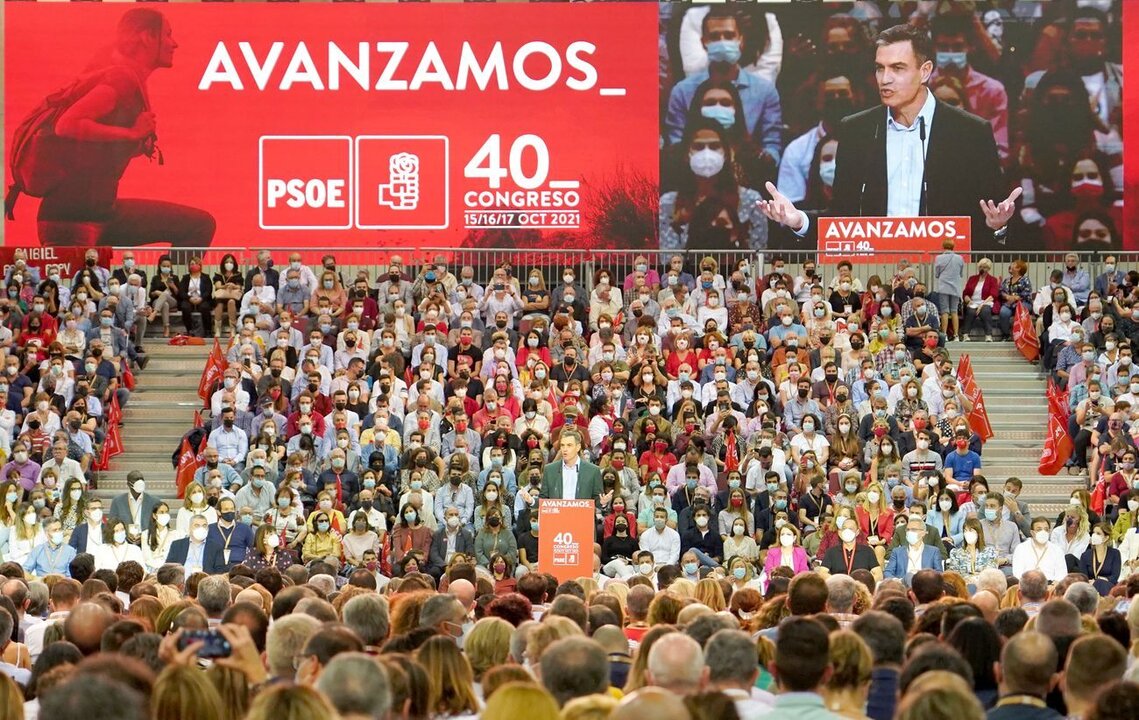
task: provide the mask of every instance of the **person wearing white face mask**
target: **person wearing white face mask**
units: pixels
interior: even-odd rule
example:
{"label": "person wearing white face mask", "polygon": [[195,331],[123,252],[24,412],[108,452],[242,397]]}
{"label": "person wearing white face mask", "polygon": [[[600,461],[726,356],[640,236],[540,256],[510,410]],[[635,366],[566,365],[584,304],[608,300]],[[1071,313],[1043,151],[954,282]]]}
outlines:
{"label": "person wearing white face mask", "polygon": [[166,562],[184,565],[187,577],[194,572],[205,570],[207,561],[214,552],[221,549],[216,547],[209,547],[207,542],[209,521],[204,515],[194,515],[189,524],[189,536],[172,541]]}
{"label": "person wearing white face mask", "polygon": [[[692,246],[726,249],[738,242],[743,248],[762,249],[767,245],[768,225],[757,205],[762,196],[755,189],[737,186],[735,178],[736,163],[726,131],[718,121],[700,117],[689,124],[682,145],[685,149],[686,167],[677,172],[686,176],[676,184],[683,189],[661,194],[659,209],[660,242],[662,249],[683,249]],[[733,190],[739,199],[735,207],[722,206],[715,217],[694,217],[688,208],[698,207],[704,200],[715,195],[723,196]],[[749,228],[746,236],[733,238],[732,231],[739,232],[742,227]],[[711,215],[716,209],[708,207],[703,215]]]}
{"label": "person wearing white face mask", "polygon": [[1111,526],[1106,522],[1102,522],[1092,528],[1089,547],[1081,554],[1078,566],[1080,571],[1089,578],[1101,596],[1106,596],[1119,580],[1122,566],[1120,550],[1110,546]]}
{"label": "person wearing white face mask", "polygon": [[1012,560],[1012,575],[1018,579],[1026,572],[1037,569],[1044,574],[1050,583],[1055,583],[1062,579],[1068,572],[1063,550],[1051,541],[1051,524],[1047,518],[1037,517],[1032,520],[1031,528],[1032,534],[1015,549]]}
{"label": "person wearing white face mask", "polygon": [[23,563],[24,569],[29,575],[42,578],[50,574],[60,574],[66,577],[70,576],[69,564],[76,555],[76,550],[65,543],[62,525],[58,519],[51,518],[45,521],[43,529],[40,533],[40,542],[32,549],[31,553]]}
{"label": "person wearing white face mask", "polygon": [[882,568],[874,551],[867,545],[859,541],[858,522],[852,518],[845,518],[838,532],[840,543],[828,549],[823,557],[821,566],[831,574],[849,574],[857,569],[867,569],[879,581],[882,577]]}
{"label": "person wearing white face mask", "polygon": [[96,498],[90,498],[85,509],[85,521],[78,524],[70,536],[69,543],[77,552],[95,554],[97,550],[103,543],[103,533],[102,528],[104,516],[101,499]]}
{"label": "person wearing white face mask", "polygon": [[142,565],[144,559],[139,546],[128,542],[127,525],[120,521],[112,519],[104,525],[104,543],[95,555],[95,566],[97,570],[107,569],[114,570],[123,562],[132,561]]}
{"label": "person wearing white face mask", "polygon": [[892,552],[886,566],[885,577],[905,580],[908,584],[913,575],[922,570],[930,569],[942,571],[942,556],[939,548],[925,544],[926,527],[923,518],[910,518],[905,527],[905,543],[895,548]]}
{"label": "person wearing white face mask", "polygon": [[148,573],[156,572],[165,562],[172,543],[185,536],[173,529],[173,518],[170,513],[169,506],[164,502],[159,502],[152,510],[148,518],[148,528],[142,532],[141,546],[143,557],[143,566]]}
{"label": "person wearing white face mask", "polygon": [[765,560],[763,577],[768,581],[777,567],[787,567],[792,569],[796,575],[810,570],[809,559],[806,552],[800,544],[800,534],[798,528],[787,522],[779,528],[777,533],[778,547],[773,547],[768,550]]}
{"label": "person wearing white face mask", "polygon": [[[668,515],[667,509],[663,507],[656,507],[653,512],[653,524],[642,532],[639,539],[639,546],[642,551],[652,553],[655,566],[668,565],[674,565],[678,563],[681,550],[681,539],[679,533],[667,525]],[[645,564],[642,558],[641,563]]]}
{"label": "person wearing white face mask", "polygon": [[146,483],[142,471],[134,470],[127,475],[127,491],[115,497],[112,501],[109,514],[110,518],[121,520],[128,525],[132,525],[144,531],[149,529],[153,510],[159,502],[159,498],[146,492]]}

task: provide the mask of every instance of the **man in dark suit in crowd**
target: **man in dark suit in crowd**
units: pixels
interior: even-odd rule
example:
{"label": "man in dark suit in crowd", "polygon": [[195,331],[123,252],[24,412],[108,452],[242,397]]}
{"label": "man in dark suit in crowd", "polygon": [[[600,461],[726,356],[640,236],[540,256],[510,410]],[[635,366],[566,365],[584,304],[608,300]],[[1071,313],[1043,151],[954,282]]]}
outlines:
{"label": "man in dark suit in crowd", "polygon": [[158,497],[145,492],[145,481],[143,473],[137,470],[132,470],[127,477],[127,491],[113,498],[110,510],[110,518],[112,522],[118,520],[127,525],[137,527],[142,531],[150,530],[151,517],[154,509],[161,501]]}
{"label": "man in dark suit in crowd", "polygon": [[167,563],[174,563],[185,567],[186,576],[198,571],[203,571],[209,574],[227,572],[224,567],[219,568],[214,566],[222,548],[217,542],[208,542],[209,530],[208,518],[201,515],[196,515],[190,520],[189,537],[181,538],[172,542],[166,559]]}
{"label": "man in dark suit in crowd", "polygon": [[[970,216],[974,249],[1005,244],[1008,224],[1022,190],[1018,186],[1003,201],[992,202],[1003,191],[999,160],[991,125],[981,118],[937,100],[926,84],[934,68],[932,43],[926,30],[905,23],[886,29],[876,38],[876,76],[882,105],[845,117],[837,133],[838,145],[833,193],[826,216]],[[760,207],[767,217],[782,224],[801,237],[817,238],[818,215],[798,210],[770,181],[766,186],[773,199],[760,201]]]}
{"label": "man in dark suit in crowd", "polygon": [[540,495],[540,499],[593,499],[595,504],[599,504],[602,491],[602,481],[599,467],[581,458],[582,439],[577,432],[563,432],[559,441],[560,459],[545,465]]}

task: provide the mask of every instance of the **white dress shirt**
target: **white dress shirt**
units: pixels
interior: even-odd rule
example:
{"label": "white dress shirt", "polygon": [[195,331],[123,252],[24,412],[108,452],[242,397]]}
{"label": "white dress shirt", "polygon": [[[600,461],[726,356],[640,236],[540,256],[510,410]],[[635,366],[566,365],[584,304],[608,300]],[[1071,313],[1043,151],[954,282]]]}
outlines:
{"label": "white dress shirt", "polygon": [[563,460],[562,469],[563,484],[562,493],[562,499],[575,499],[577,490],[578,480],[578,471],[580,460],[572,466],[566,465]]}

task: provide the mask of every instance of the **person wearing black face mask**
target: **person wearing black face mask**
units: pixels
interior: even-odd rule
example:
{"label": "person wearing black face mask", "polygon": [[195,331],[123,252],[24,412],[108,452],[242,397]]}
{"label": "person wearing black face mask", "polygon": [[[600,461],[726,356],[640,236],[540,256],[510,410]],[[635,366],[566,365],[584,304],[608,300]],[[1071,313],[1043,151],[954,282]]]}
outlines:
{"label": "person wearing black face mask", "polygon": [[215,501],[219,520],[214,524],[209,526],[206,544],[206,548],[211,551],[211,557],[205,559],[204,570],[209,573],[215,574],[228,572],[234,566],[243,562],[254,545],[254,534],[251,526],[236,521],[236,507],[233,499],[228,497],[219,499],[210,498],[211,502]]}
{"label": "person wearing black face mask", "polygon": [[[636,535],[636,524],[629,521],[629,512],[615,517],[612,534],[603,539],[601,561],[603,566],[620,559],[631,565],[639,547]],[[617,567],[612,568],[603,568],[607,575],[614,575]]]}

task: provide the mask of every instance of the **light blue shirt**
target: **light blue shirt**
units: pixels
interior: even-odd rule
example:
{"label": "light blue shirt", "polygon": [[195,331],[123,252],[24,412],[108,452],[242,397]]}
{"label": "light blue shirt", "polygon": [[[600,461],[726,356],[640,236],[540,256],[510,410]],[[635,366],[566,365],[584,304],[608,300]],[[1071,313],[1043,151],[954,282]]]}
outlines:
{"label": "light blue shirt", "polygon": [[204,553],[205,543],[196,543],[191,541],[188,545],[185,567],[191,572],[201,570],[204,566]]}
{"label": "light blue shirt", "polygon": [[70,577],[69,563],[76,557],[76,550],[66,542],[57,548],[53,548],[45,542],[34,547],[30,555],[24,564],[25,571],[34,576],[41,577],[51,574],[60,574],[66,577]]}
{"label": "light blue shirt", "polygon": [[825,134],[822,124],[820,123],[790,142],[785,149],[779,167],[777,187],[792,203],[802,202],[806,197],[806,190],[810,168],[818,142]]}
{"label": "light blue shirt", "polygon": [[[893,217],[913,217],[919,215],[922,189],[924,160],[931,131],[936,101],[934,94],[925,88],[926,99],[912,125],[907,127],[896,121],[888,107],[886,124],[887,194],[887,215]],[[925,141],[923,142],[920,131],[922,117],[925,124]]]}
{"label": "light blue shirt", "polygon": [[214,429],[209,436],[209,444],[217,449],[220,460],[233,460],[237,462],[244,462],[248,449],[248,440],[245,432],[235,425],[229,431],[223,426]]}

